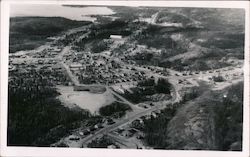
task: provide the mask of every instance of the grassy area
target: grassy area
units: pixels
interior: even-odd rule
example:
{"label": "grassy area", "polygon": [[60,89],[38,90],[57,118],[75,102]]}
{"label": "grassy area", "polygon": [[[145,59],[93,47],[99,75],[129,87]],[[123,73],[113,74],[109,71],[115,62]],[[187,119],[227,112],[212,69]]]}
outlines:
{"label": "grassy area", "polygon": [[14,17],[10,18],[10,53],[13,53],[17,51],[24,50],[29,50],[38,47],[43,44],[47,41],[47,37],[49,37],[57,35],[62,32],[72,28],[79,27],[90,23],[91,22],[79,21],[73,21],[65,18],[57,17]]}

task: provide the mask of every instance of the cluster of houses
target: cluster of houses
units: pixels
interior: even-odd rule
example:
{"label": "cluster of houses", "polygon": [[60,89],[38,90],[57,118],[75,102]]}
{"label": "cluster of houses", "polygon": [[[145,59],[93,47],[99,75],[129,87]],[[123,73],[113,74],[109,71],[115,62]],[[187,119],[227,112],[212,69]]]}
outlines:
{"label": "cluster of houses", "polygon": [[113,131],[112,133],[126,138],[132,138],[134,137],[139,140],[144,139],[144,135],[142,131],[140,130],[143,128],[144,124],[144,120],[147,120],[153,117],[155,118],[156,117],[160,114],[160,111],[153,111],[152,113],[148,115],[142,116],[139,118],[131,122],[127,125],[120,127]]}
{"label": "cluster of houses", "polygon": [[38,79],[36,78],[41,78],[48,83],[52,85],[69,85],[70,81],[68,77],[65,75],[65,71],[64,70],[60,65],[56,64],[56,61],[52,60],[44,60],[40,59],[32,60],[24,60],[20,61],[13,59],[15,60],[10,60],[9,65],[9,75],[11,79],[9,79],[10,83],[15,86],[15,79],[13,82],[13,79],[17,78],[22,78],[25,84],[26,81],[32,81],[32,80],[36,81]]}
{"label": "cluster of houses", "polygon": [[41,51],[33,53],[30,53],[29,56],[35,58],[53,58],[59,54],[62,50],[62,48],[60,47],[50,47],[46,48]]}
{"label": "cluster of houses", "polygon": [[78,77],[79,82],[82,84],[92,84],[96,83],[105,84],[112,84],[126,82],[136,81],[141,80],[145,77],[142,72],[139,72],[135,70],[132,70],[124,65],[122,65],[120,60],[118,59],[111,58],[109,53],[105,52],[100,54],[91,54],[87,52],[83,52],[85,53],[74,53],[66,57],[66,61],[69,66],[70,69],[74,75]]}

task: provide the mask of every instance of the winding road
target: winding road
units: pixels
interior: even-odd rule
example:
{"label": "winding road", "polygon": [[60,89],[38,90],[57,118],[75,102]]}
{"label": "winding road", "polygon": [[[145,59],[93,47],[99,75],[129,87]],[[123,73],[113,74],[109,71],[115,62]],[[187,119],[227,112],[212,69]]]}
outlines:
{"label": "winding road", "polygon": [[[109,86],[106,86],[107,91],[111,93],[121,99],[123,103],[127,104],[131,107],[133,111],[127,114],[127,116],[121,119],[115,120],[116,123],[112,125],[108,125],[101,129],[83,138],[82,138],[78,141],[82,147],[87,147],[87,144],[93,140],[105,134],[107,134],[120,127],[126,125],[131,122],[141,117],[146,115],[150,115],[153,111],[155,111],[163,109],[167,107],[171,107],[173,103],[181,101],[181,97],[179,94],[179,92],[181,88],[177,81],[180,79],[191,79],[192,84],[196,85],[197,86],[198,84],[196,80],[200,77],[206,77],[217,74],[212,73],[188,75],[189,76],[183,76],[180,72],[172,70],[173,69],[167,69],[171,74],[171,76],[164,76],[157,73],[141,67],[136,66],[132,66],[139,71],[146,71],[148,76],[153,76],[156,78],[161,78],[168,79],[170,83],[171,83],[173,88],[172,95],[172,99],[167,101],[166,101],[160,105],[157,105],[152,107],[148,109],[142,109],[137,106],[129,101],[128,100],[112,90]],[[65,47],[57,58],[62,61],[60,63],[66,70],[67,74],[75,85],[79,85],[79,81],[77,80],[76,76],[74,76],[68,66],[62,60],[62,57],[64,53],[70,50],[70,47]],[[239,72],[240,68],[235,68],[231,70],[225,70],[225,68],[221,68],[223,69],[217,69],[218,73],[222,74]],[[182,76],[177,76],[180,75]]]}

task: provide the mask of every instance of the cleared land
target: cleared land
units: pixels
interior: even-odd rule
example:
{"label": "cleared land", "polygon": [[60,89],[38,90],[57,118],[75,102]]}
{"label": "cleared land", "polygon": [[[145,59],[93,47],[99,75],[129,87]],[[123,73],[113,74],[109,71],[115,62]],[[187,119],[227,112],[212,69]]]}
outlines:
{"label": "cleared land", "polygon": [[98,114],[99,112],[99,108],[106,105],[110,104],[115,101],[115,99],[111,93],[107,92],[106,92],[102,94],[96,94],[85,91],[74,91],[72,87],[66,86],[60,86],[56,88],[58,88],[58,93],[59,91],[61,95],[58,98],[67,106],[71,108],[73,107],[77,107],[75,105],[79,106],[80,108],[88,110],[93,114]]}

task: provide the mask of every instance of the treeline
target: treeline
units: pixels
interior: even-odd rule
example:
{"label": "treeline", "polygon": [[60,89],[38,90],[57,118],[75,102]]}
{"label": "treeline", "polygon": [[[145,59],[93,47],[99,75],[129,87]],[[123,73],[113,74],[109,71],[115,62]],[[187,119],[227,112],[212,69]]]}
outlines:
{"label": "treeline", "polygon": [[174,114],[175,116],[176,108],[167,108],[163,110],[162,110],[160,114],[156,117],[151,116],[151,118],[146,120],[144,120],[144,125],[142,131],[143,131],[145,136],[144,139],[146,143],[150,146],[154,147],[156,149],[166,149],[167,145],[168,147],[167,134],[167,128],[169,121],[173,118]]}
{"label": "treeline", "polygon": [[126,113],[127,111],[131,111],[133,109],[127,104],[116,102],[113,103],[109,105],[105,106],[104,106],[99,109],[99,113],[103,116],[111,116],[117,118],[123,117]]}
{"label": "treeline", "polygon": [[158,48],[158,49],[162,48],[167,49],[173,49],[177,48],[177,43],[171,39],[169,35],[168,35],[163,32],[161,32],[162,28],[157,26],[152,26],[150,25],[140,33],[141,34],[137,36],[136,39],[139,44],[146,45],[149,47]]}
{"label": "treeline", "polygon": [[129,89],[133,92],[131,93],[128,91],[124,91],[126,92],[122,95],[125,97],[129,100],[134,103],[138,103],[143,101],[147,101],[149,99],[145,97],[148,96],[159,93],[170,94],[172,86],[171,85],[168,81],[168,80],[161,78],[160,77],[156,83],[155,80],[150,78],[151,79],[149,79],[139,82],[137,87]]}
{"label": "treeline", "polygon": [[70,44],[80,37],[81,36],[88,32],[87,30],[81,30],[83,31],[78,31],[74,33],[68,34],[65,35],[65,37],[58,40],[57,40],[56,44],[59,45],[66,46]]}
{"label": "treeline", "polygon": [[185,27],[189,25],[193,24],[192,20],[189,18],[180,14],[168,12],[164,11],[166,12],[160,12],[157,19],[157,23],[162,23],[166,22],[171,23],[180,23],[184,26],[182,27]]}
{"label": "treeline", "polygon": [[[69,130],[74,128],[76,123],[84,120],[90,117],[90,113],[87,111],[81,109],[73,111],[68,108],[63,106],[60,101],[55,98],[59,93],[56,90],[56,89],[50,86],[45,83],[41,86],[37,84],[41,78],[37,78],[36,77],[37,81],[29,81],[29,87],[23,86],[22,82],[17,80],[21,78],[15,78],[15,85],[9,84],[8,101],[8,138],[7,144],[13,146],[35,146],[48,146],[59,138],[67,134]],[[48,138],[48,132],[53,132],[53,137]],[[60,137],[55,138],[58,134]],[[43,139],[47,136],[46,140]],[[62,129],[56,129],[57,127]]]}
{"label": "treeline", "polygon": [[92,44],[91,51],[94,53],[99,53],[108,49],[110,44],[113,42],[102,41],[104,40],[100,41],[94,41]]}
{"label": "treeline", "polygon": [[69,29],[82,26],[88,24],[92,23],[88,21],[76,21],[60,17],[13,17],[15,18],[10,18],[10,32],[15,32],[24,33],[30,35],[31,35],[52,36],[57,34],[68,29]]}
{"label": "treeline", "polygon": [[[225,67],[231,65],[225,62],[220,62],[216,61],[217,59],[208,58],[206,59],[201,57],[201,58],[190,59],[188,60],[183,61],[180,59],[178,59],[173,61],[165,60],[159,61],[158,66],[166,68],[172,68],[178,71],[184,71],[188,70],[193,71],[203,71],[217,69]],[[211,64],[212,63],[214,64]]]}
{"label": "treeline", "polygon": [[[207,40],[206,42],[200,43],[201,46],[206,47],[214,47],[222,49],[233,49],[237,48],[244,47],[244,33],[225,33],[223,34],[216,34]],[[219,39],[216,39],[217,38]]]}
{"label": "treeline", "polygon": [[[90,34],[85,38],[75,44],[78,47],[82,50],[84,50],[87,43],[91,43],[91,44],[93,49],[94,51],[96,46],[102,48],[100,49],[104,49],[106,45],[100,45],[97,43],[102,42],[103,39],[109,39],[111,34],[116,35],[127,36],[131,34],[132,32],[132,31],[128,26],[128,22],[126,22],[122,20],[116,20],[108,23],[96,25],[92,25],[92,27],[90,27]],[[101,46],[105,46],[103,47]]]}

